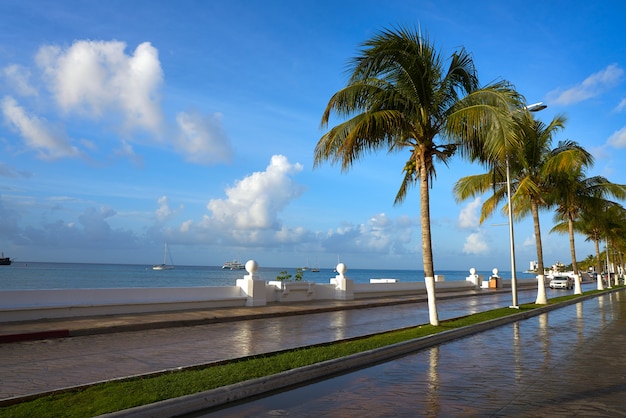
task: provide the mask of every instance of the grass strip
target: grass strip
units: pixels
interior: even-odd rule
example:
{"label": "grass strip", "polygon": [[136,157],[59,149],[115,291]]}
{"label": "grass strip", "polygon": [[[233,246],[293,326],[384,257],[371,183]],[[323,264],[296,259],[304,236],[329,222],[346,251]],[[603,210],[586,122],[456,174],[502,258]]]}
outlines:
{"label": "grass strip", "polygon": [[[518,309],[501,308],[443,321],[437,327],[427,324],[334,343],[313,346],[222,362],[204,367],[189,370],[173,371],[162,374],[103,383],[80,389],[60,392],[20,403],[0,408],[0,417],[31,417],[35,416],[58,417],[82,417],[99,415],[209,390],[228,385],[278,373],[288,370],[342,357],[434,334],[448,330],[467,326],[538,308],[545,305],[525,304]],[[577,298],[583,295],[568,295],[549,300],[549,305]],[[603,291],[593,290],[583,293],[587,295]]]}

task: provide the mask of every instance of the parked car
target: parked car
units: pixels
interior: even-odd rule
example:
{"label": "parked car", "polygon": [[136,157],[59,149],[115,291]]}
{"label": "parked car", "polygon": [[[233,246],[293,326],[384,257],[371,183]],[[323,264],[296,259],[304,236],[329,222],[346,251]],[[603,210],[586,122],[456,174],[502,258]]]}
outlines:
{"label": "parked car", "polygon": [[563,289],[571,289],[575,286],[574,285],[573,279],[569,276],[564,275],[561,275],[557,276],[553,276],[549,283],[549,287],[552,289],[558,288]]}

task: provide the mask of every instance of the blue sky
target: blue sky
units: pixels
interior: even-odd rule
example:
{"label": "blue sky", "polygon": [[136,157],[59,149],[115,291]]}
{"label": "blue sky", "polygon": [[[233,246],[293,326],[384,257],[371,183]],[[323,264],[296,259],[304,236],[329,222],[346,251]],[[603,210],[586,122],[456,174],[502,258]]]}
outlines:
{"label": "blue sky", "polygon": [[[164,241],[168,241],[175,264],[218,265],[229,259],[256,259],[261,266],[294,267],[317,261],[322,268],[334,267],[339,256],[350,268],[422,269],[418,190],[414,188],[401,206],[392,205],[401,180],[404,156],[382,153],[365,157],[346,174],[328,163],[313,169],[313,150],[322,133],[320,118],[330,96],[345,85],[347,64],[361,44],[383,28],[419,25],[446,57],[462,46],[472,53],[482,85],[502,78],[511,81],[530,103],[543,101],[549,108],[535,115],[548,123],[557,113],[568,116],[567,128],[554,139],[575,139],[595,156],[596,163],[589,175],[602,174],[617,183],[626,183],[622,166],[626,152],[626,41],[622,27],[626,9],[621,1],[588,2],[584,1],[297,1],[61,1],[4,0],[0,10],[0,251],[21,261],[94,262],[152,264],[161,261]],[[508,229],[500,213],[479,226],[477,222],[481,200],[456,203],[451,192],[456,179],[483,171],[455,157],[449,167],[439,166],[431,195],[433,245],[436,270],[510,268]],[[548,233],[553,224],[551,212],[542,215],[545,263],[570,262],[567,236]],[[536,257],[531,221],[515,223],[517,265],[522,271]],[[594,251],[581,237],[577,241],[579,260]]]}

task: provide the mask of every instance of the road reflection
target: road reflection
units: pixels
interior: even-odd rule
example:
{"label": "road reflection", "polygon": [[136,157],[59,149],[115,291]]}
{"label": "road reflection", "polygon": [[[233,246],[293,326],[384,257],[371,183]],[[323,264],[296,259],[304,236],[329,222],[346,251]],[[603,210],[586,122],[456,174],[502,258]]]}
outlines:
{"label": "road reflection", "polygon": [[[620,305],[624,295],[595,298],[531,318],[443,344],[389,362],[222,410],[195,415],[209,417],[264,417],[287,416],[307,417],[328,416],[350,417],[397,416],[457,416],[496,415],[507,408],[532,408],[544,401],[555,403],[558,396],[551,392],[564,384],[582,384],[575,375],[589,365],[588,353],[584,353],[583,348],[593,346],[599,332],[611,321],[626,322]],[[559,407],[569,408],[564,401]],[[604,319],[595,322],[592,317]]]}

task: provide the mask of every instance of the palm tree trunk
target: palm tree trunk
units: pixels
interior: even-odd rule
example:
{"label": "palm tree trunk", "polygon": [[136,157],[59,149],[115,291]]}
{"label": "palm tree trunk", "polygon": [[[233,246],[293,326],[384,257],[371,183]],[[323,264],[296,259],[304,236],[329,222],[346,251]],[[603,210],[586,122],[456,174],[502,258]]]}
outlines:
{"label": "palm tree trunk", "polygon": [[575,279],[575,294],[582,294],[582,289],[580,283],[580,277],[578,274],[578,269],[576,260],[576,256],[574,234],[574,226],[572,216],[568,216],[568,228],[569,232],[570,248]]}
{"label": "palm tree trunk", "polygon": [[600,250],[599,239],[596,237],[594,237],[595,251],[596,251],[597,265],[596,277],[597,281],[597,290],[603,290],[604,288],[602,281],[601,271],[602,271],[600,256]]}
{"label": "palm tree trunk", "polygon": [[538,292],[537,293],[536,304],[547,304],[546,290],[545,288],[544,267],[541,236],[538,206],[536,199],[531,199],[531,210],[533,219],[536,243],[537,256],[538,264],[537,268],[538,272],[537,279]]}
{"label": "palm tree trunk", "polygon": [[425,283],[427,291],[429,311],[430,324],[438,327],[439,323],[436,301],[434,273],[434,265],[432,253],[432,247],[430,223],[429,196],[429,186],[427,164],[420,164],[420,200],[422,247],[423,267],[425,275]]}

